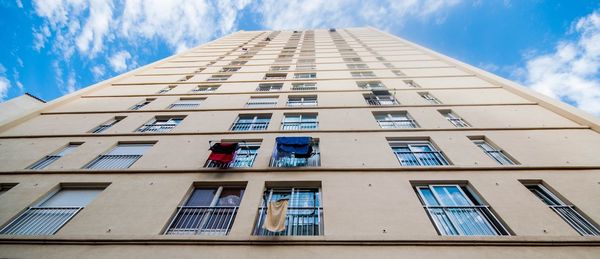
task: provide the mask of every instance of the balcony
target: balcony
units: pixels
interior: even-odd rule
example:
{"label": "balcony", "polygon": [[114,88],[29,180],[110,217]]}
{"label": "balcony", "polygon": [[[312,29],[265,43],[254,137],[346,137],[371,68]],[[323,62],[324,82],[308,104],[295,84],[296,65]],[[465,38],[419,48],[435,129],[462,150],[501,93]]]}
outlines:
{"label": "balcony", "polygon": [[231,130],[232,131],[254,131],[265,130],[268,128],[269,122],[237,122],[232,125]]}
{"label": "balcony", "polygon": [[174,103],[169,106],[169,109],[183,110],[188,109],[194,109],[198,107],[199,105],[199,103]]}
{"label": "balcony", "polygon": [[600,230],[595,226],[579,214],[572,205],[548,205],[553,210],[570,225],[579,233],[584,236],[600,236]]}
{"label": "balcony", "polygon": [[318,129],[318,122],[283,122],[281,128],[281,130],[314,130]]}
{"label": "balcony", "polygon": [[400,162],[404,166],[434,166],[447,165],[449,164],[441,151],[420,151],[422,152],[414,151],[404,151],[394,150],[394,153]]}
{"label": "balcony", "polygon": [[323,211],[322,207],[288,207],[285,224],[285,230],[278,232],[271,232],[263,228],[262,227],[267,215],[267,208],[262,206],[259,210],[259,215],[254,228],[253,235],[262,236],[316,236],[323,235]]}
{"label": "balcony", "polygon": [[372,96],[365,96],[365,101],[366,101],[368,105],[375,106],[384,106],[395,105],[399,104],[395,98],[391,96],[376,96],[378,97]]}
{"label": "balcony", "polygon": [[95,159],[84,168],[91,169],[123,169],[128,168],[140,158],[143,156],[141,155],[101,155]]}
{"label": "balcony", "polygon": [[410,119],[396,119],[392,120],[378,120],[378,124],[379,124],[381,128],[416,128],[417,126],[416,122],[414,120]]}
{"label": "balcony", "polygon": [[248,168],[252,167],[255,160],[257,154],[258,146],[252,146],[246,147],[242,146],[236,153],[234,158],[232,162],[227,163],[223,163],[216,161],[211,160],[207,160],[204,165],[205,168]]}
{"label": "balcony", "polygon": [[204,235],[223,236],[228,234],[232,226],[238,210],[238,206],[217,206],[213,207],[205,206],[182,206],[177,209],[176,214],[170,224],[165,233],[167,235]]}
{"label": "balcony", "polygon": [[287,102],[287,106],[292,107],[306,107],[317,106],[317,100],[288,100]]}
{"label": "balcony", "polygon": [[136,131],[141,132],[160,133],[168,132],[175,128],[178,124],[174,123],[166,123],[162,124],[146,124],[141,127]]}
{"label": "balcony", "polygon": [[60,158],[61,158],[61,156],[55,155],[49,155],[45,157],[27,168],[27,169],[31,169],[38,170],[43,169],[47,166],[51,164]]}
{"label": "balcony", "polygon": [[0,231],[0,234],[13,235],[53,235],[65,224],[79,212],[84,207],[33,207],[30,208],[10,223]]}
{"label": "balcony", "polygon": [[482,236],[487,236],[508,235],[508,232],[490,210],[489,206],[483,205],[474,205],[472,206],[424,206],[430,217],[434,222],[441,235],[460,235],[467,236],[471,235]]}

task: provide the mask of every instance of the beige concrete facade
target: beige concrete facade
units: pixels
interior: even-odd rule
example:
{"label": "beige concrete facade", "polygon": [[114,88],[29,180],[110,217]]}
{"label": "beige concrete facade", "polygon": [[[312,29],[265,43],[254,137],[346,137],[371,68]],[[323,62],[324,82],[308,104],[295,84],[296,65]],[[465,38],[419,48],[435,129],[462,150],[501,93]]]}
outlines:
{"label": "beige concrete facade", "polygon": [[[91,185],[106,188],[53,235],[24,235],[0,234],[0,258],[186,258],[190,257],[233,258],[485,258],[599,258],[600,236],[582,235],[525,187],[524,183],[541,183],[594,226],[600,221],[600,124],[597,118],[534,93],[511,82],[372,28],[302,31],[241,31],[52,101],[30,113],[0,124],[0,223],[4,229],[27,210],[59,189]],[[424,207],[416,187],[429,184],[463,185],[489,209],[507,233],[493,236],[467,235],[443,235]],[[264,190],[273,187],[312,187],[320,189],[322,213],[320,235],[272,236],[253,235]],[[245,190],[233,221],[226,235],[165,235],[179,207],[185,203],[194,186],[242,186]],[[320,167],[270,167],[276,136],[310,136],[319,141]],[[218,169],[204,167],[212,140],[241,140],[260,143],[251,167]],[[429,141],[447,159],[447,165],[407,166],[401,163],[389,144],[398,141]],[[154,143],[130,168],[85,169],[90,162],[115,147],[119,143]],[[369,105],[363,96],[373,91],[358,87],[357,82],[379,81],[399,103],[392,105]],[[270,114],[270,122],[264,130],[232,131],[232,126],[240,114]],[[409,128],[382,128],[374,115],[396,112],[408,114],[419,127]],[[160,133],[141,133],[136,130],[158,116],[184,118],[172,131]],[[284,117],[294,114],[317,114],[318,129],[284,130]],[[473,139],[483,139],[501,150],[515,164],[501,165],[474,143]],[[41,169],[28,169],[41,159],[70,144],[78,143],[74,150]],[[293,107],[287,105],[288,97],[317,96],[317,106]],[[170,110],[171,104],[190,98],[203,98],[197,107]],[[274,97],[277,103],[268,107],[248,106],[251,97]],[[443,116],[448,111],[460,116],[470,127],[457,127]],[[258,84],[281,83],[281,89],[276,91],[257,91]],[[298,91],[292,87],[297,83],[316,83],[316,90]],[[121,119],[100,133],[91,133],[99,126],[116,117]],[[370,70],[375,77],[357,78],[350,73]],[[286,79],[264,80],[265,74],[284,73]],[[316,78],[296,79],[295,73],[316,73]],[[215,91],[193,92],[199,86],[219,86]],[[231,75],[226,81],[210,81],[213,75]],[[426,92],[440,101],[436,105],[421,96]],[[155,99],[140,109],[130,109],[149,98]],[[241,67],[235,73],[220,72],[225,67]],[[366,64],[368,68],[351,69],[346,64]],[[314,64],[314,70],[295,70],[306,64]],[[273,66],[290,66],[285,71],[271,71]],[[293,55],[291,60],[277,60],[279,55]],[[176,86],[166,93],[157,93],[170,86]],[[247,61],[242,65],[231,65],[232,61]]]}

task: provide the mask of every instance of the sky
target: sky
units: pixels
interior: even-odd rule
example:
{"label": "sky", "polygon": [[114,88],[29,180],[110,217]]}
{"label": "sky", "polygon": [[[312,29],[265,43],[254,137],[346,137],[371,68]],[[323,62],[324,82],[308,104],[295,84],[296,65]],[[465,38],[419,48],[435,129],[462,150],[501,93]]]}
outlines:
{"label": "sky", "polygon": [[541,93],[574,106],[600,117],[600,1],[588,0],[316,0],[299,1],[295,0],[90,0],[0,0],[0,50],[0,101],[4,101],[27,92],[48,101],[82,88],[209,41],[240,30],[265,30],[373,26],[444,54],[514,81]]}

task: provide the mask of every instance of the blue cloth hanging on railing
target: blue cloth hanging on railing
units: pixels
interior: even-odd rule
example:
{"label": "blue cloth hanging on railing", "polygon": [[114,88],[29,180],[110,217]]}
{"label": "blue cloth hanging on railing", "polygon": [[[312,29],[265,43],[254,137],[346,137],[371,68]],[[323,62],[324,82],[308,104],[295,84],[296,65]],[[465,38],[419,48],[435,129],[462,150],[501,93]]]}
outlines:
{"label": "blue cloth hanging on railing", "polygon": [[312,137],[277,137],[276,142],[277,152],[279,156],[285,156],[289,155],[294,154],[295,157],[302,158],[300,157],[307,158],[312,155]]}

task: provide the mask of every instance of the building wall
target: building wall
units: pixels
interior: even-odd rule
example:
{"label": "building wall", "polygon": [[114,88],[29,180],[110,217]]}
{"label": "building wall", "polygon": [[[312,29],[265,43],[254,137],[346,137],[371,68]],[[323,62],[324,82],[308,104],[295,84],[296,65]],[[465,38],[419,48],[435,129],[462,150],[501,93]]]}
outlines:
{"label": "building wall", "polygon": [[[327,30],[315,30],[315,59],[317,79],[293,79],[294,71],[268,71],[272,65],[294,66],[298,53],[291,64],[272,64],[292,32],[284,30],[227,80],[222,82],[205,81],[243,53],[239,45],[260,43],[270,32],[240,32],[136,70],[48,104],[43,108],[16,121],[0,125],[0,186],[15,186],[0,196],[0,224],[7,224],[27,208],[64,184],[108,184],[106,189],[53,236],[37,237],[0,235],[0,257],[94,257],[182,257],[194,254],[213,255],[223,258],[256,257],[359,257],[435,257],[441,253],[450,258],[481,257],[563,258],[567,257],[592,258],[598,254],[599,237],[582,237],[555,213],[524,187],[522,181],[539,181],[545,184],[595,222],[600,222],[600,138],[598,124],[577,112],[573,113],[557,104],[521,92],[514,87],[464,65],[371,28],[338,29],[363,60],[374,73],[376,78],[352,78],[348,67],[335,47]],[[510,232],[509,236],[487,237],[448,237],[439,235],[419,200],[414,185],[430,183],[464,183],[488,205]],[[324,236],[261,237],[252,235],[264,187],[287,186],[320,187],[322,191]],[[247,187],[229,235],[223,237],[162,235],[178,207],[183,203],[195,184],[237,183]],[[319,140],[322,166],[307,168],[270,168],[269,163],[277,136],[310,136]],[[252,169],[214,169],[203,167],[209,153],[210,141],[222,139],[256,141],[261,145]],[[391,149],[387,139],[428,139],[449,159],[449,166],[419,167],[401,166]],[[122,141],[157,143],[128,169],[108,170],[81,169],[87,164]],[[399,102],[397,106],[368,106],[362,96],[370,91],[358,87],[356,81],[381,81]],[[373,112],[406,111],[419,124],[417,129],[381,129],[374,117]],[[280,126],[284,115],[292,113],[318,113],[319,130],[283,131]],[[266,131],[234,132],[229,130],[239,114],[272,114]],[[502,166],[483,153],[468,137],[483,137],[502,149],[517,161],[517,165]],[[135,130],[157,116],[186,116],[180,125],[169,133],[139,133]],[[74,151],[41,170],[24,169],[70,142],[84,143]],[[286,107],[288,96],[318,95],[318,107]],[[206,97],[197,109],[169,110],[168,106],[181,98]],[[252,108],[245,106],[250,97],[278,96],[278,103],[274,107]],[[467,128],[455,128],[439,111],[452,110],[472,126]],[[90,130],[116,116],[126,117],[103,133],[93,134]],[[292,82],[317,82],[317,91],[292,91]],[[255,91],[259,83],[283,83],[282,91],[266,92]],[[220,85],[217,91],[206,93],[191,93],[197,85]],[[288,73],[285,80],[264,81],[265,73]],[[442,104],[430,104],[420,96],[420,92],[428,92],[440,100]],[[147,98],[156,98],[141,110],[131,111],[131,107]],[[177,86],[166,94],[156,94],[167,86]],[[413,80],[420,88],[412,88],[405,80]],[[391,70],[401,70],[406,76],[398,76]],[[392,63],[396,68],[387,68],[383,63]],[[178,81],[189,74],[190,80]]]}

